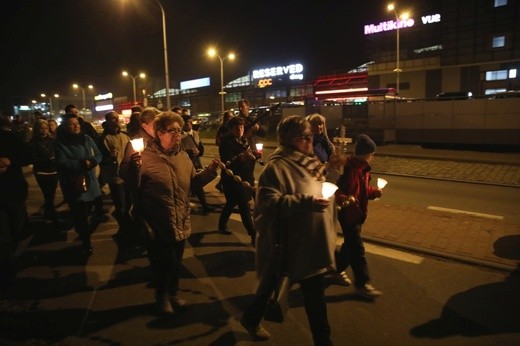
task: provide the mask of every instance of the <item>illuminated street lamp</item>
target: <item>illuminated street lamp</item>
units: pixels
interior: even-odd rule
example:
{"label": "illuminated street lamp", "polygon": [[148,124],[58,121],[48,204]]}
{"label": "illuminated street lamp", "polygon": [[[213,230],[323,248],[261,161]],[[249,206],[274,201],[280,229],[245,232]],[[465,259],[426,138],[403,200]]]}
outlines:
{"label": "illuminated street lamp", "polygon": [[400,21],[408,19],[409,15],[407,12],[402,13],[399,16],[396,10],[396,6],[392,3],[387,6],[387,10],[393,12],[395,16],[396,20],[396,67],[393,72],[396,72],[396,91],[399,95],[400,73],[402,71],[400,68],[400,29],[401,25]]}
{"label": "illuminated street lamp", "polygon": [[[85,89],[77,84],[74,84],[72,85],[74,89],[81,89],[82,93],[83,105],[83,109],[86,109]],[[88,89],[93,89],[93,87],[92,85],[88,85]]]}
{"label": "illuminated street lamp", "polygon": [[159,0],[155,0],[161,11],[162,15],[162,20],[163,42],[164,58],[165,80],[165,84],[166,98],[167,108],[169,111],[171,107],[170,96],[169,71],[168,64],[168,51],[167,46],[166,23],[166,18],[164,8]]}
{"label": "illuminated street lamp", "polygon": [[49,115],[52,116],[53,105],[52,104],[52,96],[56,98],[59,98],[59,94],[56,93],[51,96],[44,93],[41,93],[40,97],[44,98],[48,97],[49,107]]}
{"label": "illuminated street lamp", "polygon": [[235,58],[235,54],[234,53],[230,53],[226,56],[223,59],[214,48],[210,48],[209,50],[208,48],[208,54],[211,58],[216,56],[219,58],[220,62],[220,77],[221,75],[220,83],[220,87],[221,103],[221,111],[224,112],[225,106],[224,97],[225,93],[224,89],[224,85],[223,78],[224,80],[223,67],[223,63],[225,59],[232,60],[236,59]]}
{"label": "illuminated street lamp", "polygon": [[143,79],[146,77],[145,73],[141,73],[137,76],[130,75],[127,71],[123,71],[122,74],[122,75],[126,77],[129,76],[132,78],[133,84],[133,103],[136,104],[136,98],[137,100],[136,93],[136,78],[139,77]]}

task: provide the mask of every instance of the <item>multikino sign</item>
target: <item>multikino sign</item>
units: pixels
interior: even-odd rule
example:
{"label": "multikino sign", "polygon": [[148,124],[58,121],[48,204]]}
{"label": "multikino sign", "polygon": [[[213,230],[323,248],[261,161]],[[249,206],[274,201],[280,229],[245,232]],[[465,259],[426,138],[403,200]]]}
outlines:
{"label": "multikino sign", "polygon": [[[410,19],[400,20],[392,20],[381,22],[377,25],[373,24],[365,25],[364,28],[364,34],[367,35],[383,32],[412,27],[415,25],[415,20],[411,18]],[[421,20],[422,24],[426,24],[437,23],[441,21],[441,16],[442,15],[438,14],[431,15],[421,16]]]}
{"label": "multikino sign", "polygon": [[280,76],[284,76],[288,75],[291,80],[303,80],[303,64],[291,64],[291,65],[272,67],[253,70],[252,75],[253,79],[262,79]]}

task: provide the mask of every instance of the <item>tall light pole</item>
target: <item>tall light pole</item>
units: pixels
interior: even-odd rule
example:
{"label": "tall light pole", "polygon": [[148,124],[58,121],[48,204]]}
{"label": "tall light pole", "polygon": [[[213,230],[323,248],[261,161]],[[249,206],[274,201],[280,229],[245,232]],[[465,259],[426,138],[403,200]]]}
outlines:
{"label": "tall light pole", "polygon": [[170,93],[169,77],[168,58],[167,44],[166,27],[166,18],[164,9],[162,5],[159,0],[156,0],[157,3],[161,10],[162,16],[163,41],[164,54],[165,76],[166,101],[167,105],[167,110],[171,110]]}
{"label": "tall light pole", "polygon": [[223,59],[214,48],[210,48],[209,50],[208,48],[208,55],[211,57],[217,56],[220,62],[220,86],[221,104],[221,109],[222,113],[223,113],[225,109],[224,94],[225,96],[224,86],[224,82],[223,63],[225,59],[233,60],[235,59],[235,55],[234,53],[230,53],[226,56]]}
{"label": "tall light pole", "polygon": [[[59,94],[56,93],[51,96],[52,95],[48,95],[49,107],[49,116],[53,117],[52,116],[53,105],[52,102],[52,96],[56,98],[59,98]],[[41,93],[40,97],[45,98],[48,96],[44,93]]]}
{"label": "tall light pole", "polygon": [[392,3],[387,6],[387,10],[393,12],[395,16],[396,20],[396,67],[393,72],[396,72],[396,91],[399,95],[400,87],[400,72],[403,72],[400,68],[400,20],[403,19],[403,20],[408,18],[408,13],[403,13],[399,16],[396,10],[396,5]]}
{"label": "tall light pole", "polygon": [[136,78],[139,77],[143,79],[146,77],[145,73],[141,73],[137,76],[130,75],[127,71],[123,71],[122,74],[122,75],[126,77],[129,76],[132,78],[133,84],[133,103],[136,104],[137,97],[136,94]]}
{"label": "tall light pole", "polygon": [[[74,85],[73,83],[73,88],[76,89],[81,89],[82,93],[83,105],[83,110],[87,109],[86,108],[85,90],[86,89],[82,87],[75,83]],[[89,90],[90,89],[93,89],[93,87],[92,85],[88,85]]]}

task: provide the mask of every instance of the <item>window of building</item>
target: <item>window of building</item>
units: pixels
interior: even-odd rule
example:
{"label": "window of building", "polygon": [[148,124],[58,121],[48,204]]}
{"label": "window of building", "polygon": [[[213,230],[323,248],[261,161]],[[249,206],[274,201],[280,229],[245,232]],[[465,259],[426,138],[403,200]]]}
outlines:
{"label": "window of building", "polygon": [[274,90],[271,90],[267,91],[265,95],[266,99],[274,98],[278,98],[287,97],[287,90],[283,89],[278,89]]}
{"label": "window of building", "polygon": [[500,48],[505,46],[505,36],[495,36],[497,37],[493,37],[492,42],[492,47],[495,48]]}
{"label": "window of building", "polygon": [[506,70],[499,70],[497,71],[487,71],[486,74],[486,81],[501,80],[506,80],[508,77],[508,71]]}
{"label": "window of building", "polygon": [[229,92],[225,94],[225,99],[226,103],[230,103],[237,102],[242,98],[240,92]]}
{"label": "window of building", "polygon": [[509,72],[509,78],[512,79],[513,79],[517,77],[517,69],[510,69]]}
{"label": "window of building", "polygon": [[494,7],[499,7],[507,5],[508,1],[506,0],[495,0],[494,3]]}

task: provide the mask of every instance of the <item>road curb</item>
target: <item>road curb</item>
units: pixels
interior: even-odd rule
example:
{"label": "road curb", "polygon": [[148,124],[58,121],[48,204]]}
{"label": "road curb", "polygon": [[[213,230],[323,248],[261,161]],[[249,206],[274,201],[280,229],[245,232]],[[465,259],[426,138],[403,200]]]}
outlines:
{"label": "road curb", "polygon": [[519,269],[517,266],[504,264],[482,260],[461,256],[440,251],[433,250],[421,247],[395,242],[386,240],[370,236],[362,236],[363,240],[367,242],[379,245],[382,245],[399,249],[416,252],[416,253],[429,255],[435,257],[456,261],[456,262],[468,264],[511,273],[516,271]]}

